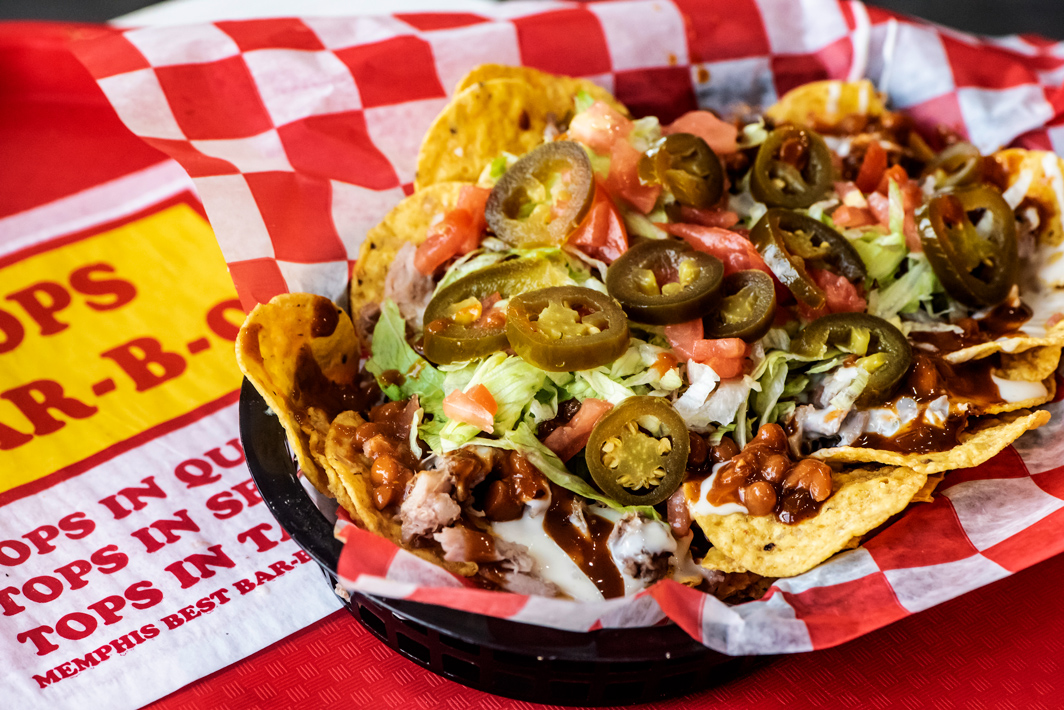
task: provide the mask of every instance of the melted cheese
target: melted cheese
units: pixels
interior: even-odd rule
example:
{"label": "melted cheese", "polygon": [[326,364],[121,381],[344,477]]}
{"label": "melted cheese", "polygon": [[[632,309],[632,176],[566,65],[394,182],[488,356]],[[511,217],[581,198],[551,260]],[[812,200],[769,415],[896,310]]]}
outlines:
{"label": "melted cheese", "polygon": [[1001,398],[1008,403],[1014,403],[1047,396],[1049,391],[1042,382],[1027,382],[1002,379],[992,374],[991,378],[997,386]]}

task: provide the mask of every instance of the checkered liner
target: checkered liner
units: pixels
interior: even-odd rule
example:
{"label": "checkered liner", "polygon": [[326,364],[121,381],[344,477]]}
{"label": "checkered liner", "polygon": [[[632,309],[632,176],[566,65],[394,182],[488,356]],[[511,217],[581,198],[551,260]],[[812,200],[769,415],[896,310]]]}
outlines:
{"label": "checkered liner", "polygon": [[[522,64],[557,73],[587,76],[612,91],[637,114],[652,113],[667,121],[696,106],[727,110],[738,104],[768,105],[786,90],[813,79],[869,77],[922,126],[947,125],[987,151],[1009,143],[1064,152],[1064,46],[1033,37],[982,39],[900,17],[856,2],[825,0],[655,0],[593,3],[505,3],[492,9],[491,16],[462,13],[399,14],[385,17],[252,20],[110,32],[74,46],[128,128],[178,161],[195,180],[245,308],[287,291],[313,291],[341,301],[364,233],[411,189],[419,141],[461,76],[480,62]],[[1017,571],[1064,550],[1064,470],[1055,463],[1064,452],[1057,418],[978,469],[952,473],[933,503],[919,505],[869,543],[799,577],[779,581],[762,600],[734,607],[669,581],[632,598],[585,604],[477,590],[352,525],[340,572],[352,588],[573,630],[651,624],[667,615],[709,646],[733,654],[794,652],[832,646]]]}

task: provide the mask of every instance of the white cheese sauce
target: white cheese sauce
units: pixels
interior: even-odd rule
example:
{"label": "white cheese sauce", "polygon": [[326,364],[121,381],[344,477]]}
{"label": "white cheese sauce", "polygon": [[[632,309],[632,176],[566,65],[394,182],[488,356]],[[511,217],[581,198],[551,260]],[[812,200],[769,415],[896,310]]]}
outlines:
{"label": "white cheese sauce", "polygon": [[688,503],[689,510],[694,515],[725,515],[733,513],[749,513],[743,505],[736,503],[728,503],[722,506],[712,505],[708,500],[708,496],[720,470],[725,464],[718,462],[713,468],[710,476],[701,482],[698,501],[694,504]]}

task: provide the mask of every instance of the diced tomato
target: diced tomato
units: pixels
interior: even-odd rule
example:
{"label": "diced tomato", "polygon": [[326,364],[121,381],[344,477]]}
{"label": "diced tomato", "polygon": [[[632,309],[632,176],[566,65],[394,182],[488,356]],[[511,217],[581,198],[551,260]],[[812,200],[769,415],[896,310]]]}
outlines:
{"label": "diced tomato", "polygon": [[596,189],[593,203],[583,222],[569,238],[569,243],[577,247],[586,254],[610,264],[628,249],[627,235],[621,216],[600,179],[596,178]]}
{"label": "diced tomato", "polygon": [[[907,249],[914,252],[922,252],[922,246],[915,222],[915,208],[918,203],[907,190],[902,192],[904,210],[903,233],[905,237]],[[889,229],[890,224],[889,205],[889,197],[878,191],[868,195],[868,203],[870,212],[885,229]]]}
{"label": "diced tomato", "polygon": [[697,250],[711,254],[723,262],[726,275],[742,270],[756,269],[771,273],[763,259],[749,239],[733,231],[721,228],[681,223],[657,223],[658,227],[674,235],[682,238]]}
{"label": "diced tomato", "polygon": [[486,229],[485,207],[491,193],[490,189],[484,188],[469,184],[465,184],[461,187],[456,209],[465,209],[474,216],[474,227],[477,232],[478,236]]}
{"label": "diced tomato", "polygon": [[863,312],[867,309],[867,302],[858,287],[844,277],[828,271],[809,267],[808,272],[816,284],[824,291],[826,300],[825,306],[819,309],[812,309],[799,301],[798,310],[804,320],[811,321],[822,316],[832,313]]}
{"label": "diced tomato", "polygon": [[[444,398],[442,405],[444,414],[449,418],[456,421],[470,424],[487,433],[492,433],[494,415],[492,410],[485,406],[486,398],[478,392],[478,399],[457,389]],[[491,402],[495,403],[489,392],[481,385]]]}
{"label": "diced tomato", "polygon": [[632,122],[604,102],[596,101],[593,105],[573,118],[567,131],[569,138],[578,141],[600,154],[609,155],[613,145],[618,139],[626,139],[632,129]]}
{"label": "diced tomato", "polygon": [[874,191],[879,184],[887,167],[887,153],[881,145],[878,140],[873,140],[868,146],[857,177],[855,181],[857,188],[866,193]]}
{"label": "diced tomato", "polygon": [[486,226],[484,211],[490,190],[470,185],[464,185],[461,189],[456,207],[446,213],[441,221],[429,228],[426,240],[417,249],[414,260],[415,266],[423,275],[430,275],[440,266],[456,255],[468,253],[478,247]]}
{"label": "diced tomato", "polygon": [[570,421],[550,433],[543,441],[544,445],[556,454],[564,461],[568,461],[586,446],[587,442],[594,427],[604,414],[614,407],[611,403],[590,397],[582,402],[580,408]]}
{"label": "diced tomato", "polygon": [[1064,321],[1064,313],[1055,312],[1045,321],[1045,327],[1047,330],[1052,328],[1062,321]]}
{"label": "diced tomato", "polygon": [[700,362],[711,367],[717,375],[723,379],[736,377],[742,374],[746,368],[748,345],[739,338],[713,339],[705,339],[703,323],[700,318],[692,321],[665,327],[664,332],[666,338],[675,351],[685,359]]}
{"label": "diced tomato", "polygon": [[878,221],[874,214],[868,208],[851,207],[844,204],[838,207],[835,211],[831,213],[831,218],[838,227],[848,228],[875,225]]}
{"label": "diced tomato", "polygon": [[704,209],[681,205],[679,210],[681,222],[694,224],[709,227],[727,229],[732,227],[739,222],[739,214],[725,209]]}
{"label": "diced tomato", "polygon": [[702,138],[716,154],[722,154],[735,153],[738,149],[737,141],[738,130],[735,126],[720,119],[708,111],[697,110],[686,113],[667,126],[662,129],[665,135],[676,133],[689,133]]}
{"label": "diced tomato", "polygon": [[638,164],[642,154],[631,145],[625,137],[613,143],[610,153],[610,165],[609,174],[605,184],[607,189],[611,194],[621,197],[642,213],[647,214],[653,209],[662,191],[662,186],[657,184],[647,185],[641,183],[638,174]]}
{"label": "diced tomato", "polygon": [[478,384],[469,390],[466,394],[475,402],[481,406],[493,416],[497,413],[498,409],[497,403],[490,391],[482,384]]}
{"label": "diced tomato", "polygon": [[[876,185],[875,190],[885,195],[889,195],[889,182],[892,180],[898,184],[899,188],[905,188],[910,180],[904,168],[899,165],[895,165],[884,171]],[[871,192],[871,190],[866,190],[866,192]]]}
{"label": "diced tomato", "polygon": [[835,191],[838,197],[842,200],[843,204],[852,207],[867,208],[868,204],[864,195],[853,182],[843,181],[835,182]]}

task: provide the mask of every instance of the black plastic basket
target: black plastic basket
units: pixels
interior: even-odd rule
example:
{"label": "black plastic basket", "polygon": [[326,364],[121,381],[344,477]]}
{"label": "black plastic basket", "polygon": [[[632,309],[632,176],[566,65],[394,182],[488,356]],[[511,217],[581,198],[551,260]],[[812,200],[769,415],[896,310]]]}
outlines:
{"label": "black plastic basket", "polygon": [[[628,705],[683,695],[736,677],[764,659],[725,656],[702,646],[675,625],[630,629],[605,629],[589,632],[571,632],[508,621],[426,604],[354,594],[345,604],[351,613],[368,630],[395,651],[436,674],[481,691],[532,702],[566,705]],[[281,425],[249,381],[244,380],[240,400],[241,438],[250,472],[268,508],[293,540],[320,565],[332,589],[342,543],[333,537],[333,527],[303,489]]]}

